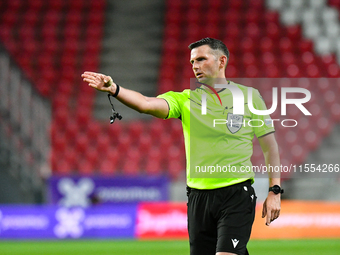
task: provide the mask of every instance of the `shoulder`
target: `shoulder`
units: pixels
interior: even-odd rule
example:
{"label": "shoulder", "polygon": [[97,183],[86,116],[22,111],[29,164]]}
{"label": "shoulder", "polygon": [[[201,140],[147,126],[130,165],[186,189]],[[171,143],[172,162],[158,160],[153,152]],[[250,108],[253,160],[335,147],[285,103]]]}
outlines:
{"label": "shoulder", "polygon": [[176,98],[178,100],[184,100],[189,98],[190,96],[190,89],[186,89],[181,92],[169,91],[165,93],[161,94],[156,97],[160,98]]}
{"label": "shoulder", "polygon": [[243,85],[238,83],[236,83],[232,81],[230,81],[230,85],[232,85],[237,86],[240,90],[241,88],[242,92],[248,92],[249,89],[251,89],[253,93],[256,92],[254,93],[258,93],[260,92],[256,89],[252,87]]}

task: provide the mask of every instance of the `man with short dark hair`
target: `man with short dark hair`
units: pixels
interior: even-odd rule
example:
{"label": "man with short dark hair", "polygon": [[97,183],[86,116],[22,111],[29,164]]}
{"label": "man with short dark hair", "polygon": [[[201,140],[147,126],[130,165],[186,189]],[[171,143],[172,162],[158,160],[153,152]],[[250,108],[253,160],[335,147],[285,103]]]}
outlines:
{"label": "man with short dark hair", "polygon": [[[249,240],[255,213],[256,197],[254,190],[251,185],[254,181],[254,174],[251,170],[252,140],[256,134],[264,154],[266,165],[274,167],[280,164],[278,148],[274,135],[274,129],[269,115],[257,115],[252,113],[245,103],[244,115],[234,114],[232,88],[242,91],[244,96],[247,96],[248,87],[226,80],[225,71],[229,57],[229,52],[224,43],[219,40],[211,38],[205,38],[189,45],[191,52],[190,62],[199,87],[192,90],[187,89],[182,92],[168,92],[156,97],[146,97],[139,93],[119,86],[112,81],[111,77],[91,72],[86,72],[81,76],[90,86],[113,95],[124,104],[133,109],[162,119],[179,118],[182,122],[186,152],[187,163],[188,227],[190,246],[190,255],[217,255],[248,254],[246,246]],[[269,184],[271,188],[263,206],[262,218],[266,216],[267,226],[280,215],[280,196],[282,192],[280,186],[280,177],[269,172]],[[251,89],[254,108],[258,110],[265,110],[266,106],[258,91]],[[245,125],[250,121],[258,121],[264,125]],[[216,119],[225,121],[224,125],[215,125]],[[207,112],[203,114],[204,104]]]}

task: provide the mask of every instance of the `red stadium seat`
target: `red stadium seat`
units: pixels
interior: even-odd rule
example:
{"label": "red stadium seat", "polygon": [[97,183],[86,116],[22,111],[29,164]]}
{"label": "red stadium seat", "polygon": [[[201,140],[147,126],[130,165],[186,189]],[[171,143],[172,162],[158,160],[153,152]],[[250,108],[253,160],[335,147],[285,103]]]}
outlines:
{"label": "red stadium seat", "polygon": [[228,66],[226,70],[226,77],[231,78],[239,77],[239,73],[238,68],[237,68],[233,65],[229,65],[228,63]]}
{"label": "red stadium seat", "polygon": [[302,77],[303,75],[300,70],[298,66],[294,64],[292,64],[287,67],[287,76],[291,78],[293,78]]}
{"label": "red stadium seat", "polygon": [[1,20],[2,20],[2,23],[9,27],[13,27],[18,21],[18,16],[14,10],[9,10],[11,11],[6,12],[3,16]]}
{"label": "red stadium seat", "polygon": [[317,65],[313,64],[311,64],[307,66],[306,71],[308,77],[315,78],[321,77],[320,71]]}
{"label": "red stadium seat", "polygon": [[[256,24],[260,23],[261,15],[259,11],[255,9],[249,8],[247,13],[245,15],[246,17],[245,18],[247,23],[258,23]],[[256,1],[251,1],[254,2]]]}
{"label": "red stadium seat", "polygon": [[96,29],[98,34],[102,34],[103,32],[100,28],[99,30],[98,27],[102,27],[104,24],[104,17],[101,11],[96,11],[89,13],[89,15],[87,17],[88,21],[87,21],[89,25],[89,28],[96,27],[97,29]]}
{"label": "red stadium seat", "polygon": [[83,155],[83,158],[78,160],[81,162],[82,162],[82,160],[88,164],[93,167],[92,170],[101,170],[100,165],[100,163],[106,159],[110,159],[112,164],[114,165],[116,161],[114,159],[114,153],[110,150],[108,150],[108,153],[112,153],[109,158],[106,156],[102,156],[104,155],[93,146],[90,146],[89,143],[86,151]]}
{"label": "red stadium seat", "polygon": [[288,26],[287,29],[287,34],[288,38],[294,42],[299,41],[301,37],[302,32],[301,31],[301,27],[298,25],[294,25],[292,26]]}
{"label": "red stadium seat", "polygon": [[293,50],[293,45],[292,41],[288,38],[286,37],[284,37],[280,39],[279,43],[279,47],[282,53],[283,52],[292,52]]}
{"label": "red stadium seat", "polygon": [[272,22],[271,22],[266,25],[266,35],[270,38],[275,41],[278,39],[279,39],[280,35],[280,29],[279,27],[276,23]]}
{"label": "red stadium seat", "polygon": [[255,49],[255,43],[253,39],[246,37],[248,38],[246,38],[241,41],[241,45],[242,51],[249,54],[253,54],[253,53]]}
{"label": "red stadium seat", "polygon": [[54,0],[52,1],[48,1],[49,6],[51,10],[56,10],[60,11],[63,7],[64,8],[67,2],[66,2],[62,0]]}
{"label": "red stadium seat", "polygon": [[76,151],[83,153],[87,150],[87,148],[89,145],[89,141],[87,135],[83,133],[77,132],[76,136],[75,137],[75,147]]}
{"label": "red stadium seat", "polygon": [[159,160],[152,160],[148,159],[145,165],[145,173],[149,175],[159,175],[163,173],[163,169],[161,165],[161,161]]}
{"label": "red stadium seat", "polygon": [[274,54],[271,52],[273,52],[275,47],[274,43],[272,39],[268,37],[265,37],[261,39],[260,46],[261,51],[265,54],[265,53],[269,53]]}
{"label": "red stadium seat", "polygon": [[124,175],[131,176],[135,176],[139,174],[140,174],[140,169],[139,162],[131,161],[126,161],[123,163],[122,170],[124,174]]}
{"label": "red stadium seat", "polygon": [[90,9],[94,11],[101,11],[103,14],[103,11],[105,11],[104,9],[106,5],[106,0],[97,0],[95,1],[90,1]]}
{"label": "red stadium seat", "polygon": [[252,65],[255,65],[256,63],[256,59],[255,55],[251,52],[248,52],[244,53],[242,60],[245,67]]}
{"label": "red stadium seat", "polygon": [[57,132],[52,138],[52,142],[53,148],[56,152],[60,153],[65,151],[67,146],[67,137],[66,137],[64,132]]}
{"label": "red stadium seat", "polygon": [[237,11],[243,7],[244,6],[244,2],[243,1],[235,0],[230,0],[229,2],[228,0],[229,8],[236,11]]}
{"label": "red stadium seat", "polygon": [[154,146],[151,147],[148,153],[149,160],[161,161],[162,157],[162,155],[159,147],[158,147],[154,145]]}
{"label": "red stadium seat", "polygon": [[76,167],[78,174],[83,175],[93,175],[94,171],[95,168],[96,170],[96,166],[92,164],[91,163],[91,162],[85,159],[78,159],[75,165],[78,167]]}
{"label": "red stadium seat", "polygon": [[317,121],[317,127],[319,132],[324,136],[325,136],[329,135],[333,128],[333,125],[330,119],[325,117],[320,117]]}
{"label": "red stadium seat", "polygon": [[301,53],[308,52],[312,52],[313,50],[313,45],[312,41],[306,40],[301,40],[300,42],[299,40],[298,46],[301,52]]}
{"label": "red stadium seat", "polygon": [[292,146],[291,151],[293,162],[296,162],[296,164],[300,164],[304,163],[306,159],[307,153],[306,149],[302,146],[298,144],[296,144]]}
{"label": "red stadium seat", "polygon": [[249,37],[253,39],[258,40],[262,35],[262,31],[257,23],[248,23],[246,27],[246,32]]}
{"label": "red stadium seat", "polygon": [[307,145],[312,151],[316,149],[320,142],[321,137],[315,132],[310,130],[306,132],[304,136],[304,139]]}
{"label": "red stadium seat", "polygon": [[270,66],[266,67],[265,72],[265,76],[268,77],[273,78],[277,78],[281,77],[280,71],[278,67],[274,65],[268,65]]}
{"label": "red stadium seat", "polygon": [[185,174],[185,167],[180,162],[176,161],[170,161],[168,167],[168,171],[170,176],[173,180],[182,179],[184,179],[179,177],[183,176],[184,178]]}
{"label": "red stadium seat", "polygon": [[226,32],[228,32],[228,30],[235,26],[236,29],[237,27],[237,25],[242,22],[241,16],[237,12],[233,10],[234,11],[228,11],[225,16],[224,14],[225,24],[228,25],[229,25]]}
{"label": "red stadium seat", "polygon": [[331,78],[336,78],[340,76],[340,69],[338,64],[330,64],[327,68],[327,76]]}
{"label": "red stadium seat", "polygon": [[298,136],[296,132],[294,131],[288,131],[285,135],[285,139],[284,139],[286,142],[289,148],[290,147],[291,147],[298,142]]}
{"label": "red stadium seat", "polygon": [[144,125],[143,122],[139,121],[133,121],[129,123],[129,125],[128,130],[129,134],[133,140],[138,140],[141,135],[142,134],[144,129]]}
{"label": "red stadium seat", "polygon": [[223,0],[209,0],[209,5],[212,9],[216,10],[220,9],[222,4]]}
{"label": "red stadium seat", "polygon": [[62,20],[63,16],[61,12],[60,14],[60,11],[56,11],[55,9],[52,9],[47,12],[46,13],[44,18],[44,22],[46,27],[55,28],[56,30],[58,23]]}
{"label": "red stadium seat", "polygon": [[153,140],[152,139],[151,135],[147,133],[144,133],[140,135],[138,141],[138,148],[141,152],[145,152],[149,151],[150,147],[151,148]]}
{"label": "red stadium seat", "polygon": [[[33,0],[35,1],[30,1],[26,2],[28,3],[28,9],[35,12],[36,13],[40,11],[44,5],[45,1],[43,0]],[[48,1],[51,2],[58,2],[58,0],[54,0],[56,1]]]}
{"label": "red stadium seat", "polygon": [[81,12],[78,11],[80,10],[77,10],[73,11],[69,11],[66,16],[66,21],[68,25],[65,31],[66,33],[66,35],[71,35],[71,36],[76,32],[74,31],[70,32],[69,30],[73,30],[72,26],[73,27],[75,27],[78,31],[77,30],[78,34],[80,31],[79,27],[83,19],[83,16]]}
{"label": "red stadium seat", "polygon": [[85,1],[79,0],[72,0],[71,2],[70,0],[68,7],[72,10],[76,10],[78,11],[82,9],[82,7],[83,9],[85,5]]}
{"label": "red stadium seat", "polygon": [[108,176],[116,175],[117,173],[117,165],[115,165],[114,161],[113,161],[110,159],[105,159],[101,161],[100,161],[98,165],[98,170],[101,175]]}
{"label": "red stadium seat", "polygon": [[260,74],[260,72],[258,68],[257,65],[253,64],[246,66],[246,76],[249,77],[254,77],[254,78],[262,76]]}
{"label": "red stadium seat", "polygon": [[73,170],[74,170],[73,167],[72,163],[71,163],[66,160],[62,158],[57,160],[56,161],[53,169],[54,173],[55,173],[59,175],[68,175],[72,174]]}

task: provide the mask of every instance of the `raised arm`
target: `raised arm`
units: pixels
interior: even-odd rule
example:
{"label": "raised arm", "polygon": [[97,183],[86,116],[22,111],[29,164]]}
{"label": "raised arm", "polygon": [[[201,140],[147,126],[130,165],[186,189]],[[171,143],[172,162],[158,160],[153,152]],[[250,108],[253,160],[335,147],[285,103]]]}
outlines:
{"label": "raised arm", "polygon": [[[119,92],[116,98],[121,102],[127,106],[141,113],[149,114],[159,118],[167,118],[169,110],[167,102],[163,99],[152,97],[147,97],[138,92],[124,88],[119,85]],[[114,83],[111,77],[103,74],[92,72],[85,72],[81,75],[83,79],[88,85],[100,91],[110,93],[113,95],[116,93],[117,88],[117,84]]]}
{"label": "raised arm", "polygon": [[[276,185],[280,185],[280,172],[273,172],[269,170],[275,168],[280,170],[280,162],[278,146],[275,137],[273,133],[259,138],[258,139],[264,155],[269,177],[269,187]],[[275,194],[271,191],[270,191],[263,205],[262,218],[266,216],[266,225],[269,226],[272,221],[278,218],[280,214],[281,204],[281,194]]]}

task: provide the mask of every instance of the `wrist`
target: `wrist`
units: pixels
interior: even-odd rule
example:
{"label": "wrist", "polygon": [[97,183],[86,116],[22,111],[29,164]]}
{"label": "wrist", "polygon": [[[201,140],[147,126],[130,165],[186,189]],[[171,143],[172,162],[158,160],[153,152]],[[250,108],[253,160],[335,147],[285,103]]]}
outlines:
{"label": "wrist", "polygon": [[112,88],[111,91],[113,97],[117,97],[119,93],[120,89],[120,86],[118,84],[114,84],[116,85],[115,88],[114,92]]}
{"label": "wrist", "polygon": [[116,97],[117,95],[116,96],[117,90],[118,85],[113,83],[108,87],[108,88],[109,91],[108,91],[112,96]]}
{"label": "wrist", "polygon": [[279,194],[283,194],[284,192],[284,191],[279,185],[276,185],[269,187],[269,193],[272,193],[276,195]]}

